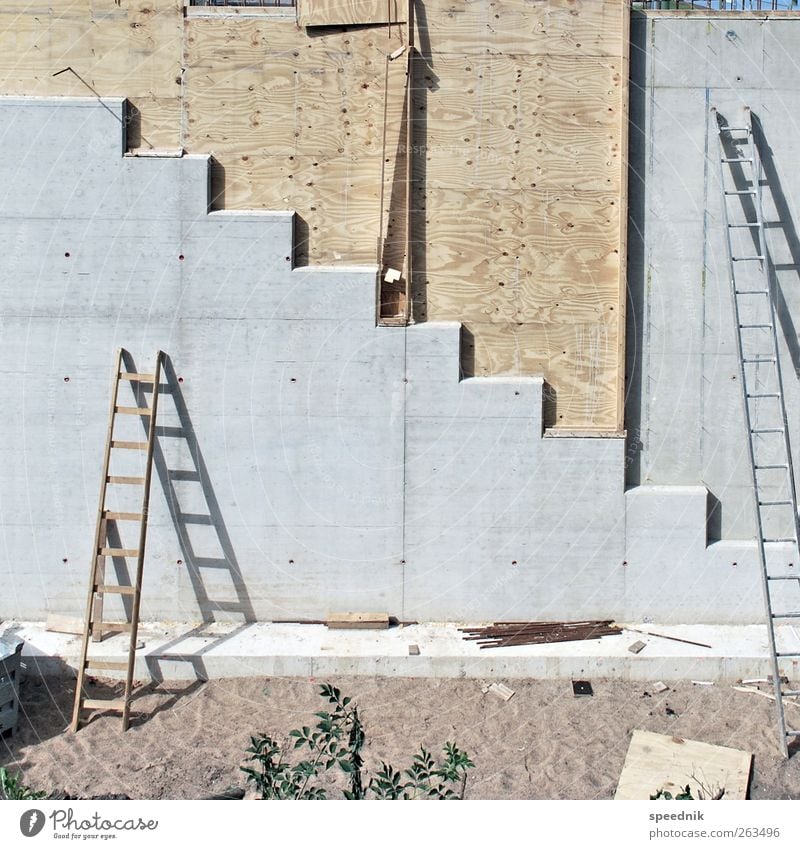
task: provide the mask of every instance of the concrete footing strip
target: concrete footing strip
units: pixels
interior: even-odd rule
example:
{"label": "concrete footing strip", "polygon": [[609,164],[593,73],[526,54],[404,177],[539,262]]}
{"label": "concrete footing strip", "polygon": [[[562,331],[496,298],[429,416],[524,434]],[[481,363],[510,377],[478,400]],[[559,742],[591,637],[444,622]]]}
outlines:
{"label": "concrete footing strip", "polygon": [[[768,676],[769,670],[766,630],[762,625],[739,626],[632,624],[636,630],[598,640],[485,650],[463,639],[458,624],[420,624],[379,631],[329,631],[325,626],[258,623],[165,624],[141,623],[135,671],[136,679],[183,680],[258,676],[281,677],[394,676],[444,678],[543,678],[601,677],[631,680],[688,680],[721,682]],[[80,647],[80,636],[48,632],[43,623],[7,622],[0,625],[0,636],[13,634],[26,641],[22,659],[31,675],[74,674]],[[91,645],[90,656],[102,662],[125,659],[128,635],[114,635]],[[779,628],[779,643],[784,651],[800,651],[800,633],[791,627]],[[647,630],[710,645],[711,649],[638,633]],[[800,662],[787,659],[782,672],[793,679],[800,679]],[[636,655],[627,648],[639,640],[646,644]]]}

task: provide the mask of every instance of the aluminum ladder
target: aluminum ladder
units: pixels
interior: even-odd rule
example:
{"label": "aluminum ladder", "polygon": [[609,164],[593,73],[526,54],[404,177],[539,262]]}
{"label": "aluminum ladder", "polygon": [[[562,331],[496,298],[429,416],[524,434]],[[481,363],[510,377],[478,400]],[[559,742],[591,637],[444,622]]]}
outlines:
{"label": "aluminum ladder", "polygon": [[[123,370],[124,361],[131,362],[130,356],[122,348],[117,351],[104,457],[80,660],[78,671],[71,729],[74,733],[80,726],[81,712],[85,710],[121,710],[123,732],[129,727],[131,695],[137,639],[156,425],[163,352],[156,352],[154,373],[144,374]],[[89,670],[113,670],[126,672],[123,698],[88,698],[85,691]],[[104,634],[126,633],[130,635],[127,659],[123,661],[94,660],[89,656],[90,640],[99,641]],[[140,509],[136,512],[109,509],[109,502],[118,487],[128,488],[135,487],[140,491]],[[112,468],[112,457],[119,452],[142,452],[144,459],[137,475],[115,474]],[[104,597],[108,593],[130,601],[125,622],[108,622],[103,619]],[[138,417],[143,421],[147,437],[145,441],[121,438],[117,432],[117,421],[120,416]],[[125,563],[130,560],[136,560],[135,575],[132,580],[129,575],[112,584],[106,583],[105,573],[107,556]],[[119,538],[122,522],[138,540],[136,548],[121,547],[114,541]],[[124,382],[129,385],[134,398],[133,406],[120,405],[120,386]],[[149,385],[152,391],[150,405],[143,406],[144,387]]]}
{"label": "aluminum ladder", "polygon": [[[800,731],[787,728],[783,699],[800,695],[800,690],[785,689],[780,670],[781,658],[800,658],[800,651],[779,651],[776,635],[776,622],[800,622],[800,573],[787,571],[800,560],[798,509],[776,327],[775,309],[770,284],[769,259],[762,208],[761,167],[749,109],[741,126],[731,126],[717,113],[720,148],[720,182],[739,365],[739,374],[747,432],[754,497],[759,559],[767,623],[768,640],[781,751],[788,758],[790,739],[800,737]],[[791,562],[780,570],[776,568],[773,545],[792,545]]]}

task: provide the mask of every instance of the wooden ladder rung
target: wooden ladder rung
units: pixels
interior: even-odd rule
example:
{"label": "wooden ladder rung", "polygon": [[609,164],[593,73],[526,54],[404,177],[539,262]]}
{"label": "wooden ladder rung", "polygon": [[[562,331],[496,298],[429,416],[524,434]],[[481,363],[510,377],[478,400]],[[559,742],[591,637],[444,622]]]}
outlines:
{"label": "wooden ladder rung", "polygon": [[139,549],[110,548],[102,547],[98,550],[98,554],[113,557],[137,557],[139,553]]}
{"label": "wooden ladder rung", "polygon": [[82,709],[113,710],[124,710],[126,703],[126,699],[89,699],[87,698],[82,700]]}
{"label": "wooden ladder rung", "polygon": [[131,631],[131,623],[109,623],[104,622],[100,623],[92,623],[92,630],[102,633],[123,633]]}
{"label": "wooden ladder rung", "polygon": [[145,407],[139,407],[115,406],[115,412],[119,414],[124,414],[146,416],[152,415],[152,409]]}
{"label": "wooden ladder rung", "polygon": [[95,593],[103,593],[127,595],[135,595],[136,590],[134,586],[111,585],[102,584],[100,585],[95,585]]}
{"label": "wooden ladder rung", "polygon": [[143,517],[143,514],[139,513],[113,511],[103,510],[103,517],[108,520],[120,521],[142,521]]}
{"label": "wooden ladder rung", "polygon": [[151,374],[120,372],[118,377],[122,380],[154,383],[155,375]]}
{"label": "wooden ladder rung", "polygon": [[142,485],[146,482],[144,477],[125,476],[110,475],[106,477],[108,483],[117,484],[121,484]]}
{"label": "wooden ladder rung", "polygon": [[85,668],[88,668],[102,670],[117,670],[126,671],[128,666],[127,662],[123,661],[103,661],[87,659],[85,663]]}
{"label": "wooden ladder rung", "polygon": [[111,447],[117,449],[140,450],[148,450],[148,442],[123,441],[118,440],[112,440]]}

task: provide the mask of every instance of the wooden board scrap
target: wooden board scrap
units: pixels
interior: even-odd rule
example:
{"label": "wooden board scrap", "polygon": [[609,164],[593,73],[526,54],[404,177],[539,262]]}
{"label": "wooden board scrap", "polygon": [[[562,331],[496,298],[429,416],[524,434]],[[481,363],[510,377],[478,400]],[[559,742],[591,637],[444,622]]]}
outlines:
{"label": "wooden board scrap", "polygon": [[723,800],[746,799],[752,756],[749,752],[638,730],[634,730],[614,799],[619,800],[647,800],[661,789],[676,795],[688,784],[695,799],[699,799],[702,791],[706,799],[718,789],[724,789]]}
{"label": "wooden board scrap", "polygon": [[388,629],[390,624],[390,619],[388,613],[337,613],[330,615],[326,623],[328,629]]}
{"label": "wooden board scrap", "polygon": [[503,683],[494,682],[487,687],[487,692],[491,693],[506,701],[510,700],[516,692]]}

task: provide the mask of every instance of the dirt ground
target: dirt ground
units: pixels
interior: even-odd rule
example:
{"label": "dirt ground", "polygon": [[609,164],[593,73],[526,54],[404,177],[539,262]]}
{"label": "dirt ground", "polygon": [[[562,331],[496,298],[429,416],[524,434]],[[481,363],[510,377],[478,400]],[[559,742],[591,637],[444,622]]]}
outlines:
{"label": "dirt ground", "polygon": [[[482,690],[476,680],[389,679],[334,679],[330,681],[357,700],[366,729],[365,761],[368,769],[383,759],[404,768],[421,743],[437,753],[446,741],[455,741],[475,762],[467,787],[467,799],[612,799],[634,728],[747,750],[755,755],[749,798],[800,799],[800,751],[786,763],[777,751],[773,703],[764,697],[737,692],[727,685],[708,687],[681,683],[658,695],[646,684],[593,679],[594,697],[574,698],[570,681],[507,680],[516,693],[508,703]],[[47,792],[62,791],[80,797],[123,792],[132,798],[200,799],[246,783],[240,769],[250,733],[265,732],[281,737],[294,727],[313,724],[313,711],[325,709],[318,692],[322,680],[251,678],[147,685],[133,703],[140,713],[128,733],[121,734],[118,714],[97,714],[75,736],[65,731],[71,711],[74,683],[63,679],[30,679],[22,685],[20,726],[14,736],[0,739],[0,764],[22,771],[25,783]],[[800,725],[800,707],[788,706],[787,717]]]}

